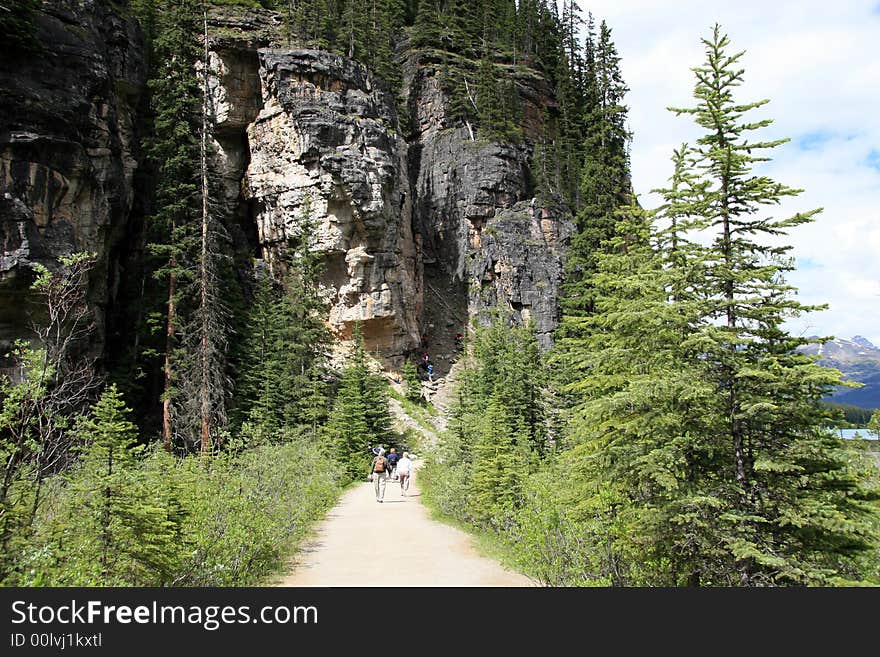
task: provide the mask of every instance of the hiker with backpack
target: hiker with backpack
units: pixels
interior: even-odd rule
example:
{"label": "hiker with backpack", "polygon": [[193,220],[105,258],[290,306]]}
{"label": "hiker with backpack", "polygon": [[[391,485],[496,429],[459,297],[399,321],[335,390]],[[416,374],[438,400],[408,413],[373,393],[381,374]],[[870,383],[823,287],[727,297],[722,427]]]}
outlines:
{"label": "hiker with backpack", "polygon": [[388,474],[388,464],[384,449],[380,447],[377,454],[372,460],[370,467],[370,480],[374,483],[376,498],[377,502],[383,503]]}

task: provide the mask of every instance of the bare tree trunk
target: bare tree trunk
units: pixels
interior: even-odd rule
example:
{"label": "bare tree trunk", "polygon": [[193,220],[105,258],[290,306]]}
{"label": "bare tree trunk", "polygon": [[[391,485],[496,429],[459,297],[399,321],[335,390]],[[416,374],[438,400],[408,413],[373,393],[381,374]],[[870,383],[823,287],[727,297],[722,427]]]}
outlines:
{"label": "bare tree trunk", "polygon": [[[101,522],[102,526],[101,540],[102,548],[101,562],[102,566],[102,575],[105,585],[109,574],[108,563],[109,559],[110,539],[111,502],[112,494],[109,481],[104,490],[104,505]],[[113,470],[113,449],[110,445],[108,452],[108,479],[112,476]]]}
{"label": "bare tree trunk", "polygon": [[171,452],[172,448],[171,433],[171,401],[170,397],[172,385],[172,352],[175,335],[175,326],[176,318],[175,314],[176,276],[173,270],[176,265],[176,259],[172,257],[170,265],[172,270],[169,276],[169,288],[166,335],[164,374],[163,417],[163,440],[166,451]]}
{"label": "bare tree trunk", "polygon": [[208,40],[207,15],[205,10],[203,21],[204,32],[203,92],[200,152],[202,206],[200,272],[201,331],[200,350],[200,370],[201,374],[200,389],[201,443],[201,453],[205,455],[210,449],[210,410],[209,343],[208,288],[209,284],[208,261],[208,236],[209,220],[207,164],[207,146],[206,142],[208,113]]}
{"label": "bare tree trunk", "polygon": [[[469,99],[475,111],[478,115],[479,112],[476,101],[469,87],[466,77],[465,76],[464,81],[465,88]],[[465,123],[468,129],[471,142],[475,141],[474,134],[470,122],[465,118]]]}

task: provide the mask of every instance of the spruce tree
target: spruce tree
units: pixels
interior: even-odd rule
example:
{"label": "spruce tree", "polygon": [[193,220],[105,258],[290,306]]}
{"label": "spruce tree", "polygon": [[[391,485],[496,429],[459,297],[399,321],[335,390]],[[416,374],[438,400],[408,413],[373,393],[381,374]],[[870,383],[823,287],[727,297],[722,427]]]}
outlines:
{"label": "spruce tree", "polygon": [[65,529],[66,541],[58,546],[62,565],[59,575],[61,582],[84,585],[120,585],[145,581],[155,585],[166,583],[179,557],[177,551],[186,546],[177,543],[182,517],[177,506],[162,497],[161,491],[144,490],[137,477],[140,446],[137,441],[137,428],[128,417],[129,412],[115,385],[110,385],[95,405],[91,413],[78,424],[77,431],[84,443],[80,465],[69,474],[70,490],[65,511],[69,525]]}
{"label": "spruce tree", "polygon": [[594,311],[590,279],[597,269],[596,256],[615,235],[615,226],[619,209],[629,204],[630,182],[628,150],[629,136],[626,126],[626,110],[623,101],[627,89],[621,78],[618,57],[606,24],[602,22],[598,38],[593,33],[591,16],[588,25],[585,53],[584,122],[582,143],[578,151],[583,154],[579,185],[579,206],[576,216],[577,227],[568,256],[563,301],[566,314],[577,316]]}
{"label": "spruce tree", "polygon": [[440,12],[438,7],[439,3],[435,0],[420,0],[411,34],[411,41],[414,48],[438,47],[440,39],[440,29],[441,19]]}
{"label": "spruce tree", "polygon": [[692,214],[704,216],[716,237],[705,258],[704,283],[707,324],[702,332],[708,378],[718,387],[718,429],[726,437],[728,454],[725,498],[730,507],[723,520],[731,576],[744,585],[774,583],[806,584],[845,581],[854,577],[850,565],[855,554],[877,548],[870,523],[876,521],[865,501],[874,494],[851,466],[846,446],[823,429],[829,413],[818,401],[841,383],[839,371],[821,367],[796,349],[809,341],[789,334],[782,325],[785,320],[819,308],[799,304],[783,277],[795,267],[786,255],[791,247],[774,245],[775,238],[813,219],[818,209],[779,219],[764,215],[768,209],[801,192],[757,173],[754,167],[769,158],[762,153],[788,140],[751,140],[751,135],[772,123],[769,119],[745,120],[745,114],[766,104],[767,100],[741,104],[733,97],[745,74],[739,63],[743,53],[728,54],[729,40],[716,24],[711,37],[703,40],[707,55],[706,65],[694,69],[696,107],[672,110],[692,117],[705,133],[696,141],[697,173],[706,184],[697,188]]}
{"label": "spruce tree", "polygon": [[474,513],[477,519],[484,523],[500,525],[514,509],[519,491],[519,483],[528,471],[519,463],[511,418],[503,401],[495,394],[489,400],[481,415],[477,440],[473,447],[473,495]]}
{"label": "spruce tree", "polygon": [[193,264],[196,245],[195,228],[198,224],[201,210],[200,183],[200,136],[202,109],[202,96],[196,72],[196,62],[199,58],[199,10],[202,3],[198,0],[163,3],[158,12],[159,20],[154,47],[158,65],[149,83],[154,113],[154,137],[150,140],[148,152],[157,169],[156,207],[152,215],[150,252],[155,256],[155,275],[166,284],[164,315],[163,413],[162,432],[166,449],[171,450],[175,433],[172,404],[177,397],[181,374],[178,365],[181,318],[181,306],[191,302],[183,296],[194,276]]}
{"label": "spruce tree", "polygon": [[[812,218],[814,211],[779,220],[762,216],[766,209],[799,192],[755,173],[754,166],[768,158],[759,154],[782,141],[750,141],[748,136],[770,121],[746,121],[743,115],[767,102],[737,104],[732,94],[742,81],[740,54],[726,55],[727,39],[717,27],[706,44],[707,66],[695,68],[697,107],[675,111],[693,116],[705,131],[695,148],[676,151],[672,184],[664,193],[664,230],[652,225],[650,217],[632,208],[611,251],[599,256],[597,313],[586,320],[587,339],[579,346],[586,368],[568,389],[582,398],[571,423],[575,445],[568,458],[593,501],[600,501],[608,518],[596,542],[613,546],[614,583],[731,585],[842,584],[866,579],[877,544],[877,492],[859,463],[859,456],[825,427],[830,416],[820,399],[840,384],[840,372],[821,367],[796,349],[808,340],[790,336],[781,326],[786,319],[813,309],[796,301],[783,276],[793,265],[783,257],[790,247],[774,245],[772,240]],[[713,244],[685,239],[700,231],[716,235]]]}
{"label": "spruce tree", "polygon": [[407,360],[402,369],[403,378],[406,389],[406,395],[407,399],[414,403],[420,404],[423,400],[421,383],[416,366],[412,360]]}
{"label": "spruce tree", "polygon": [[610,248],[597,256],[597,270],[594,276],[595,312],[581,317],[559,343],[567,370],[563,392],[568,397],[566,446],[572,447],[563,457],[563,469],[568,471],[574,499],[590,512],[582,516],[583,531],[596,537],[579,556],[592,572],[570,577],[596,577],[615,585],[684,583],[691,572],[678,548],[692,550],[709,545],[702,523],[714,513],[713,489],[694,473],[698,463],[711,472],[712,440],[701,444],[697,437],[705,435],[711,388],[700,380],[698,368],[690,362],[699,360],[699,343],[691,340],[699,319],[698,304],[677,292],[686,287],[686,269],[676,267],[658,247],[664,238],[656,229],[654,213],[634,207],[625,209]]}
{"label": "spruce tree", "polygon": [[342,374],[341,381],[325,430],[336,457],[344,466],[348,475],[354,480],[364,474],[368,461],[368,449],[373,443],[367,420],[367,410],[363,392],[363,383],[366,377],[365,364],[356,360],[347,365]]}
{"label": "spruce tree", "polygon": [[363,475],[368,463],[369,449],[372,445],[381,444],[388,447],[391,439],[391,417],[388,404],[388,383],[381,374],[371,373],[360,328],[356,326],[353,338],[354,351],[342,372],[341,381],[334,404],[325,428],[328,439],[333,446],[336,457],[343,463],[352,479]]}
{"label": "spruce tree", "polygon": [[261,435],[276,436],[281,429],[302,426],[316,427],[325,414],[326,399],[324,387],[325,352],[331,338],[322,321],[325,313],[324,302],[321,297],[318,280],[321,269],[321,255],[311,247],[315,232],[311,200],[306,196],[299,210],[294,235],[290,236],[285,263],[286,273],[282,283],[276,283],[265,267],[261,268],[240,361],[241,365],[238,386],[236,419],[239,426],[245,421]]}
{"label": "spruce tree", "polygon": [[279,331],[283,321],[279,306],[278,293],[268,272],[263,271],[256,282],[253,302],[245,331],[246,335],[240,359],[239,375],[236,384],[236,407],[234,415],[234,425],[239,428],[246,420],[270,433],[274,433],[280,428],[277,409],[283,408],[285,391],[280,385],[282,377],[283,364],[279,350]]}
{"label": "spruce tree", "polygon": [[197,293],[190,342],[199,354],[189,367],[194,388],[197,392],[200,451],[204,455],[217,443],[220,429],[225,428],[228,379],[226,373],[230,313],[221,293],[224,251],[228,251],[227,235],[219,217],[220,211],[214,200],[218,196],[208,159],[214,154],[210,135],[213,131],[213,110],[209,101],[209,42],[207,10],[203,3],[201,20],[202,32],[202,49],[201,94],[199,165],[200,190],[199,243],[197,258]]}

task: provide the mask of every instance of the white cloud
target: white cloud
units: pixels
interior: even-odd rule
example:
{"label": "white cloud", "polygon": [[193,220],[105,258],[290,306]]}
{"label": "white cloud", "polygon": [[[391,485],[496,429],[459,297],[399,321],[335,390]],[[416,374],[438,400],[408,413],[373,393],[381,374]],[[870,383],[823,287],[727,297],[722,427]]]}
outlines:
{"label": "white cloud", "polygon": [[747,51],[741,61],[746,74],[739,101],[769,98],[771,103],[754,112],[755,118],[771,118],[775,121],[765,134],[768,138],[789,137],[793,140],[772,152],[774,160],[762,171],[776,180],[806,191],[773,213],[780,216],[816,207],[825,208],[813,224],[793,229],[789,239],[795,259],[810,264],[789,275],[804,303],[829,303],[831,309],[790,322],[791,331],[848,337],[859,334],[880,345],[880,169],[869,164],[870,153],[880,153],[880,58],[876,55],[880,29],[876,0],[775,0],[741,0],[735,3],[718,0],[596,0],[582,4],[600,21],[606,18],[622,59],[621,66],[627,84],[630,127],[634,133],[632,165],[635,188],[649,206],[657,201],[648,190],[664,185],[670,173],[669,155],[681,142],[694,139],[699,132],[688,117],[675,118],[665,107],[692,105],[693,76],[689,68],[703,64],[704,54],[700,38],[708,37],[716,21],[731,38],[730,52]]}

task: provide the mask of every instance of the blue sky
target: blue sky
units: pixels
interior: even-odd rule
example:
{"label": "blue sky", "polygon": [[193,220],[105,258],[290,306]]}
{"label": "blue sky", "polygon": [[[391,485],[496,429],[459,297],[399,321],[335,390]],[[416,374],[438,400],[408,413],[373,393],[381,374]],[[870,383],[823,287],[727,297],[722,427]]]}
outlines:
{"label": "blue sky", "polygon": [[771,118],[775,122],[764,133],[767,138],[791,138],[790,142],[772,151],[773,160],[760,171],[787,185],[806,190],[772,213],[779,217],[818,207],[825,208],[813,224],[795,228],[787,239],[799,269],[788,278],[800,291],[798,298],[806,304],[829,303],[830,309],[788,322],[792,333],[832,335],[846,338],[860,334],[880,346],[880,76],[880,4],[875,0],[741,0],[734,2],[715,0],[582,0],[581,7],[592,12],[597,22],[606,18],[622,59],[621,66],[627,84],[630,126],[633,132],[632,161],[634,183],[644,205],[655,206],[658,199],[649,190],[664,185],[670,173],[669,158],[675,146],[694,139],[698,132],[688,117],[676,117],[664,108],[692,105],[693,78],[690,68],[705,62],[700,38],[708,36],[717,21],[731,39],[731,51],[747,51],[741,61],[746,72],[738,100],[745,102],[766,98],[772,101],[753,113],[754,118]]}

